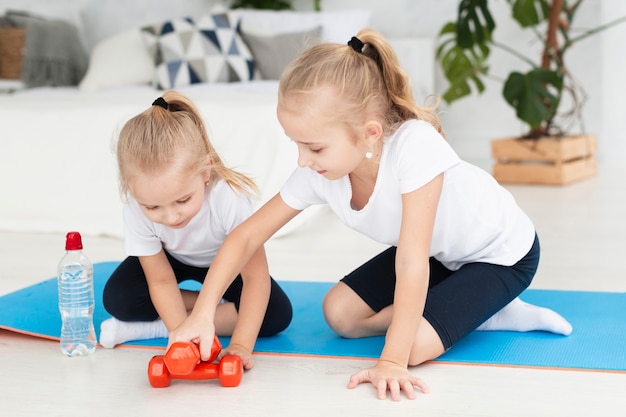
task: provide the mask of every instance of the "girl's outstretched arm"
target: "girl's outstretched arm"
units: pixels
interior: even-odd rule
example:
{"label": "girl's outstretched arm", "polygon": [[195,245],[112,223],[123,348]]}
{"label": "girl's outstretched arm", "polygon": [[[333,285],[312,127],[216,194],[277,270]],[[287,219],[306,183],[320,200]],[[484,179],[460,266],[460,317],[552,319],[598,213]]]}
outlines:
{"label": "girl's outstretched arm", "polygon": [[403,390],[409,399],[415,398],[414,387],[418,387],[424,392],[429,391],[422,381],[410,374],[407,368],[411,351],[416,341],[425,304],[429,279],[429,254],[436,213],[443,182],[443,173],[430,182],[417,190],[402,195],[402,221],[395,262],[396,272],[396,285],[391,323],[387,332],[384,347],[378,362],[374,367],[359,372],[351,377],[348,387],[353,388],[364,382],[371,382],[377,390],[379,399],[384,399],[390,390],[393,401],[398,401]]}
{"label": "girl's outstretched arm", "polygon": [[230,341],[230,345],[223,350],[221,355],[226,354],[235,354],[241,357],[244,368],[249,370],[254,364],[252,353],[267,307],[271,290],[270,275],[264,249],[262,245],[252,256],[241,272],[243,284],[237,321]]}
{"label": "girl's outstretched arm", "polygon": [[187,310],[182,296],[173,270],[163,250],[153,256],[140,256],[139,260],[146,277],[151,300],[160,317],[163,321],[166,327],[170,330],[175,328],[183,322],[187,316]]}
{"label": "girl's outstretched arm", "polygon": [[[178,341],[193,341],[200,344],[201,357],[206,360],[209,356],[215,332],[214,321],[216,308],[226,290],[236,276],[245,269],[249,261],[251,267],[261,265],[261,269],[265,268],[264,272],[254,272],[264,275],[269,286],[269,278],[266,261],[252,260],[253,256],[260,250],[263,256],[262,245],[279,229],[300,212],[288,206],[278,194],[260,208],[255,213],[233,230],[231,234],[224,241],[209,270],[195,305],[189,316],[174,331],[170,332],[169,344]],[[244,310],[260,311],[259,306],[243,305]],[[241,304],[250,299],[247,293],[242,295]],[[251,327],[258,324],[242,324],[242,330],[248,327],[248,333]],[[255,319],[260,327],[260,320],[264,319],[262,314]],[[269,290],[262,296],[269,297]],[[266,299],[261,302],[267,304],[268,300]]]}

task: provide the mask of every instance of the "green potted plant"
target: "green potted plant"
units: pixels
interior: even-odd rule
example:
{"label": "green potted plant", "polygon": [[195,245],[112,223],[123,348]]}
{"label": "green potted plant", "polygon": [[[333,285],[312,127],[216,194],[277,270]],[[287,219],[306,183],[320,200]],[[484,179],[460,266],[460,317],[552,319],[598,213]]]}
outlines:
{"label": "green potted plant", "polygon": [[[234,0],[230,6],[232,9],[241,8],[263,9],[282,10],[293,10],[292,1],[290,0]],[[314,8],[315,11],[321,11],[321,0],[313,0]]]}
{"label": "green potted plant", "polygon": [[[528,127],[527,133],[521,137],[493,140],[492,145],[492,155],[496,160],[494,175],[499,181],[506,182],[561,184],[595,175],[595,137],[588,135],[570,135],[563,127],[569,117],[580,118],[582,103],[579,99],[580,91],[571,74],[564,58],[569,49],[575,44],[610,27],[626,21],[626,15],[605,24],[575,34],[573,30],[574,18],[583,0],[506,0],[510,7],[512,17],[519,25],[522,32],[532,34],[542,46],[539,56],[534,60],[524,55],[516,48],[498,42],[494,36],[496,21],[489,8],[489,0],[460,0],[455,21],[446,23],[440,32],[436,58],[449,85],[441,98],[448,104],[472,94],[474,90],[480,94],[485,90],[485,79],[493,75],[488,64],[491,50],[496,47],[516,56],[525,68],[511,71],[503,84],[502,95],[507,103],[514,108],[517,118]],[[563,110],[564,103],[571,103],[571,108]]]}
{"label": "green potted plant", "polygon": [[232,2],[231,9],[242,8],[260,9],[279,10],[292,10],[293,8],[290,0],[236,0]]}

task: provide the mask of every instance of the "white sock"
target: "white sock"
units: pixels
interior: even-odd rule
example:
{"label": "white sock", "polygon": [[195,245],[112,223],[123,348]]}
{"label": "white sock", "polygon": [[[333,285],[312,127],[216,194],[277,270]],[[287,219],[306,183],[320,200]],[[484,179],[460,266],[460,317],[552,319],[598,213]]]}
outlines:
{"label": "white sock", "polygon": [[478,331],[488,331],[503,330],[524,332],[531,331],[545,331],[565,335],[569,335],[572,331],[572,325],[560,315],[552,310],[523,302],[520,298],[516,298],[496,313],[477,328]]}
{"label": "white sock", "polygon": [[104,348],[112,348],[118,344],[133,340],[140,340],[158,338],[167,338],[169,333],[165,325],[161,319],[149,322],[136,321],[130,322],[121,321],[115,318],[110,318],[101,322],[100,343]]}

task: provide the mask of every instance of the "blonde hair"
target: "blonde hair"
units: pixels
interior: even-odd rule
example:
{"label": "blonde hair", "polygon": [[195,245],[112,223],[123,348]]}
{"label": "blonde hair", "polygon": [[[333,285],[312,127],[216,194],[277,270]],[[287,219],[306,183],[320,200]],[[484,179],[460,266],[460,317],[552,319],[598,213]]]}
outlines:
{"label": "blonde hair", "polygon": [[225,166],[209,139],[205,124],[196,106],[184,95],[175,91],[167,91],[162,96],[162,105],[154,105],[127,121],[120,132],[116,148],[119,171],[120,191],[124,197],[132,190],[132,182],[137,173],[146,174],[158,172],[164,169],[175,168],[176,175],[203,174],[208,168],[211,172],[211,184],[221,177],[230,187],[247,195],[258,192],[256,185],[250,178]]}
{"label": "blonde hair", "polygon": [[402,68],[392,47],[381,34],[371,29],[363,29],[356,36],[364,45],[360,53],[348,45],[327,43],[315,45],[306,50],[289,65],[282,75],[279,88],[279,106],[289,108],[289,99],[295,96],[313,93],[324,87],[330,87],[342,101],[342,107],[330,109],[333,118],[354,127],[360,126],[365,118],[376,115],[383,126],[385,135],[389,135],[403,122],[410,119],[424,120],[432,124],[443,136],[443,131],[435,110],[439,102],[438,98],[432,107],[420,107],[413,98],[410,78]]}

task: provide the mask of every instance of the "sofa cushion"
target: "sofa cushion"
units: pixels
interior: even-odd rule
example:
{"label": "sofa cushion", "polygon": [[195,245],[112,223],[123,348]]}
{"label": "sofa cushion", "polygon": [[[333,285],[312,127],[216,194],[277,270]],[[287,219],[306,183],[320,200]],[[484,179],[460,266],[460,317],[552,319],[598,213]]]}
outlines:
{"label": "sofa cushion", "polygon": [[121,32],[103,40],[94,47],[91,53],[87,72],[79,85],[80,90],[97,90],[107,88],[131,85],[150,84],[153,79],[154,68],[153,59],[148,52],[142,38],[139,27]]}
{"label": "sofa cushion", "polygon": [[208,14],[196,19],[189,17],[169,20],[158,24],[143,27],[142,32],[147,46],[153,58],[155,66],[155,86],[162,89],[169,89],[197,83],[204,83],[248,81],[254,78],[254,61],[251,53],[236,29],[236,24],[231,24],[228,14]]}
{"label": "sofa cushion", "polygon": [[242,32],[241,35],[253,54],[256,66],[260,73],[261,78],[269,80],[279,80],[284,69],[297,55],[307,47],[319,42],[321,34],[321,26],[313,29],[299,32],[271,34],[269,35],[246,32]]}

